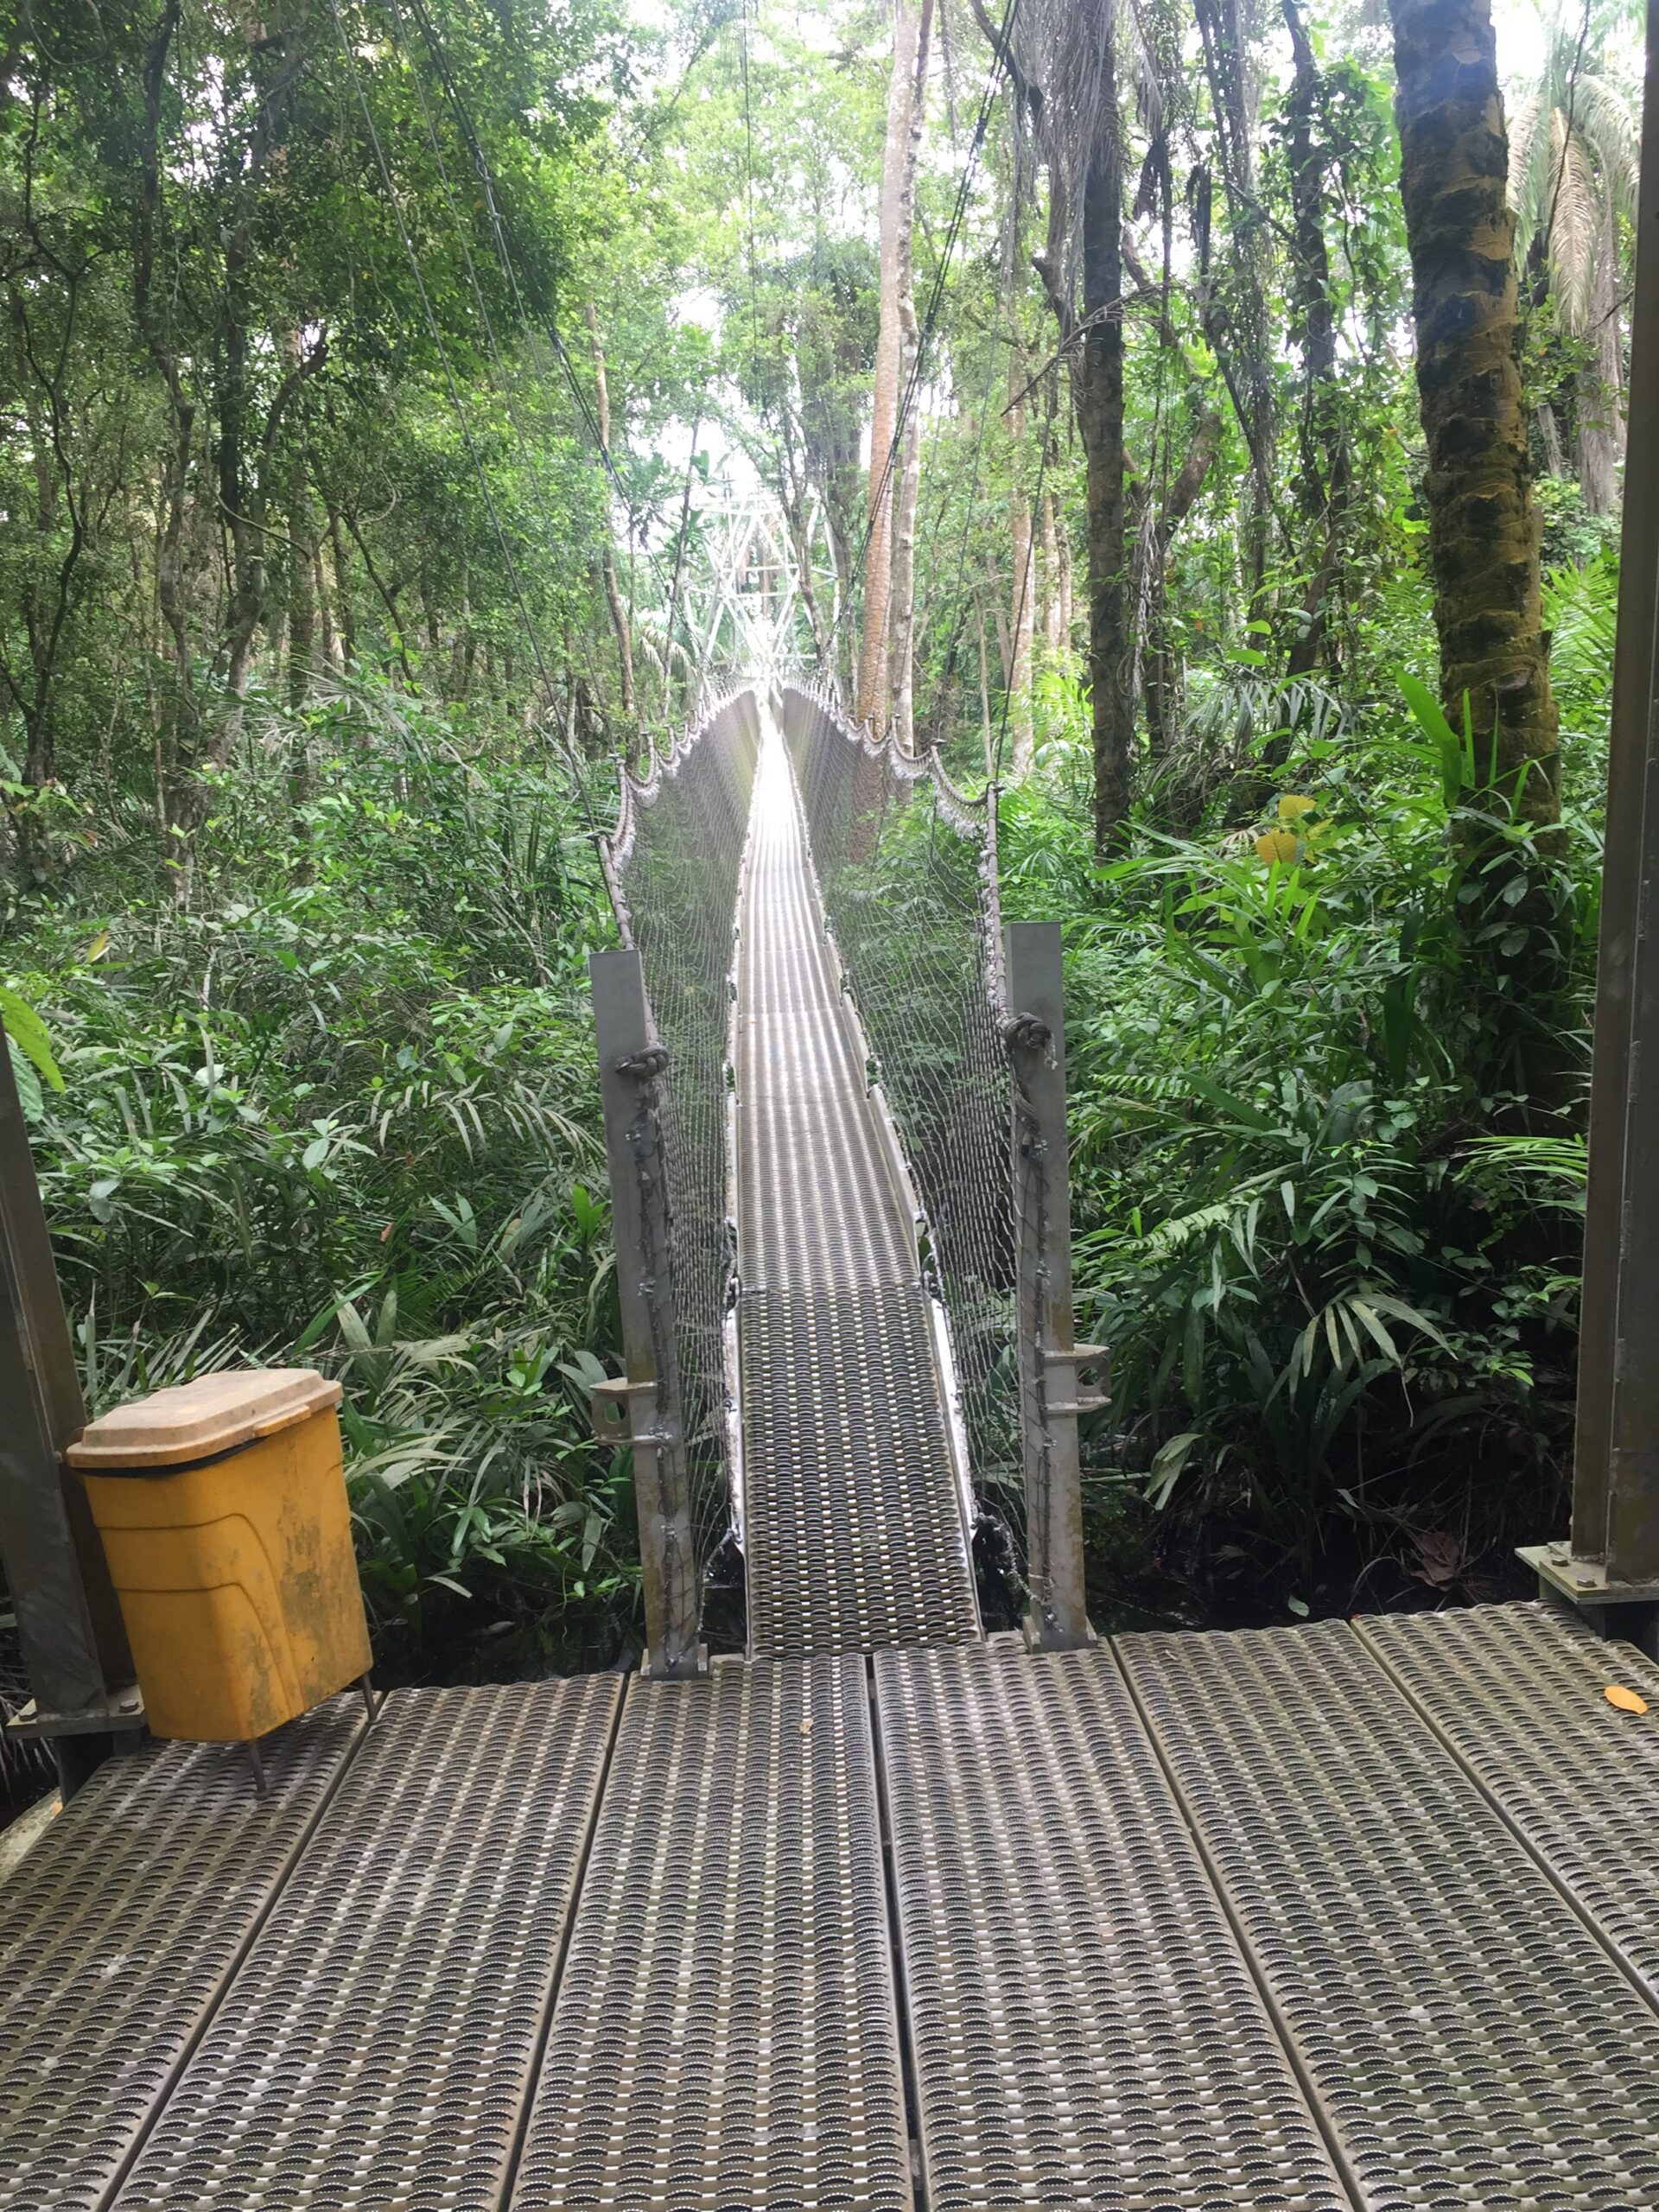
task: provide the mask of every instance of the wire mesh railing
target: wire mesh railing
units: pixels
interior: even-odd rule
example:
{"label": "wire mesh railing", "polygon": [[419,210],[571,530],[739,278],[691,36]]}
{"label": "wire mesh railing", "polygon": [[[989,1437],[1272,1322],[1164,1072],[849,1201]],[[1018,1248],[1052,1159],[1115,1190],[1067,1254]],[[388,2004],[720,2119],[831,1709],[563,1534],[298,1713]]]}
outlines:
{"label": "wire mesh railing", "polygon": [[735,1255],[728,1212],[727,1102],[734,918],[760,735],[759,702],[747,686],[719,697],[699,725],[678,734],[643,778],[624,770],[617,829],[600,842],[601,860],[622,943],[639,953],[657,1050],[648,1066],[648,1109],[667,1194],[666,1281],[660,1294],[676,1349],[690,1537],[697,1584],[730,1524],[730,1402],[727,1376],[726,1311]]}
{"label": "wire mesh railing", "polygon": [[961,1408],[979,1510],[978,1549],[1023,1598],[1027,1561],[1015,1220],[1011,1161],[1011,1071],[1004,1031],[1009,1018],[998,905],[995,791],[970,799],[931,756],[912,760],[847,722],[825,689],[785,688],[779,717],[797,780],[830,930],[875,1065],[872,1070],[898,1126],[924,1222],[924,1270],[948,1318]]}

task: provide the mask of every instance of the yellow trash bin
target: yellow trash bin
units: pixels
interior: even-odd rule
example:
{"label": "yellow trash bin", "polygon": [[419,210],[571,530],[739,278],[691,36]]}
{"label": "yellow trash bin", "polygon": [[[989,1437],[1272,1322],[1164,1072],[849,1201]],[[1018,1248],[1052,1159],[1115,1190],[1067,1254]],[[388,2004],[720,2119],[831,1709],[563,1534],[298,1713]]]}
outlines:
{"label": "yellow trash bin", "polygon": [[337,1415],[341,1387],[309,1370],[271,1370],[209,1375],[100,1416],[67,1448],[67,1459],[83,1476],[120,1603],[152,1732],[160,1737],[250,1743],[367,1674],[372,1658],[352,1540]]}

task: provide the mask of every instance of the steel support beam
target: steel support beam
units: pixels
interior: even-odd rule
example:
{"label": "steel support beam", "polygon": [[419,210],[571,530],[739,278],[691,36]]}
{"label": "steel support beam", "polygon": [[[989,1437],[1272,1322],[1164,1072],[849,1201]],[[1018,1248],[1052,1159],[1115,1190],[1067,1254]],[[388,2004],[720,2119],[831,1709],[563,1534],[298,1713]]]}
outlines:
{"label": "steel support beam", "polygon": [[1033,1649],[1070,1649],[1091,1641],[1084,1592],[1078,1416],[1106,1405],[1104,1394],[1084,1388],[1084,1377],[1103,1366],[1103,1351],[1075,1343],[1071,1295],[1069,1173],[1065,1102],[1062,943],[1058,923],[1010,923],[1004,931],[1006,986],[1011,1014],[1005,1033],[1013,1071],[1012,1163],[1017,1273],[1016,1337],[1020,1371],[1030,1611],[1025,1630]]}
{"label": "steel support beam", "polygon": [[639,955],[632,949],[596,952],[590,957],[626,1377],[594,1393],[594,1427],[603,1440],[632,1443],[647,1634],[646,1673],[653,1678],[680,1678],[705,1671],[708,1656],[699,1642],[700,1576],[694,1541],[676,1336],[671,1250],[671,1213],[658,1089],[668,1060],[651,1019]]}
{"label": "steel support beam", "polygon": [[0,1552],[35,1702],[22,1719],[22,1732],[58,1740],[65,1792],[71,1792],[107,1751],[112,1732],[141,1723],[124,1624],[84,1489],[63,1465],[62,1451],[86,1424],[85,1406],[5,1033],[0,1025]]}
{"label": "steel support beam", "polygon": [[[1644,100],[1632,321],[1632,354],[1597,994],[1571,1546],[1532,1548],[1522,1553],[1550,1591],[1587,1610],[1659,1599],[1659,938],[1654,907],[1659,880],[1659,508],[1652,490],[1659,477],[1659,100]],[[1659,50],[1659,0],[1649,0],[1647,29],[1648,85],[1652,87]]]}

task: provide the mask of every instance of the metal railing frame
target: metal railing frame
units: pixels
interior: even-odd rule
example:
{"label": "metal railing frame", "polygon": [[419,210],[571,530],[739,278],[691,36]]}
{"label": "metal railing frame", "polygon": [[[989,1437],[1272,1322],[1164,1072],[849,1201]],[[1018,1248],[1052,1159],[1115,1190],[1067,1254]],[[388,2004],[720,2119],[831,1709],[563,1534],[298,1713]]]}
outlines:
{"label": "metal railing frame", "polygon": [[664,1142],[662,1084],[669,1058],[656,1027],[622,876],[643,804],[648,805],[720,715],[751,686],[739,683],[709,696],[701,721],[675,733],[643,778],[621,769],[617,828],[595,841],[622,946],[589,956],[610,1185],[626,1375],[594,1390],[594,1430],[603,1441],[632,1445],[646,1630],[644,1671],[652,1678],[680,1679],[706,1673],[709,1653],[701,1640],[702,1574],[696,1551],[677,1339],[673,1262],[673,1218]]}

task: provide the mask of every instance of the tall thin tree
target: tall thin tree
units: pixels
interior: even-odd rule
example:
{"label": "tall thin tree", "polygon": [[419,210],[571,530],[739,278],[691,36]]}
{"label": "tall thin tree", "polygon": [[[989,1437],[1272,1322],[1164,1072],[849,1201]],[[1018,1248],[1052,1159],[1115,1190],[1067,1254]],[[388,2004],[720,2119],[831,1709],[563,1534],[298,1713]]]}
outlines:
{"label": "tall thin tree", "polygon": [[902,385],[903,340],[901,302],[908,251],[908,220],[913,211],[911,118],[921,23],[920,10],[910,0],[893,0],[894,39],[885,142],[880,231],[880,321],[873,389],[862,633],[855,714],[885,729],[887,709],[894,486],[903,461],[894,448]]}
{"label": "tall thin tree", "polygon": [[1478,771],[1520,818],[1542,827],[1560,819],[1558,712],[1551,692],[1541,604],[1539,520],[1532,498],[1527,416],[1520,368],[1513,214],[1506,198],[1509,153],[1489,0],[1390,0],[1396,66],[1395,111],[1402,146],[1402,188],[1414,277],[1418,390],[1429,461],[1425,482],[1444,706],[1455,730],[1468,715]]}

